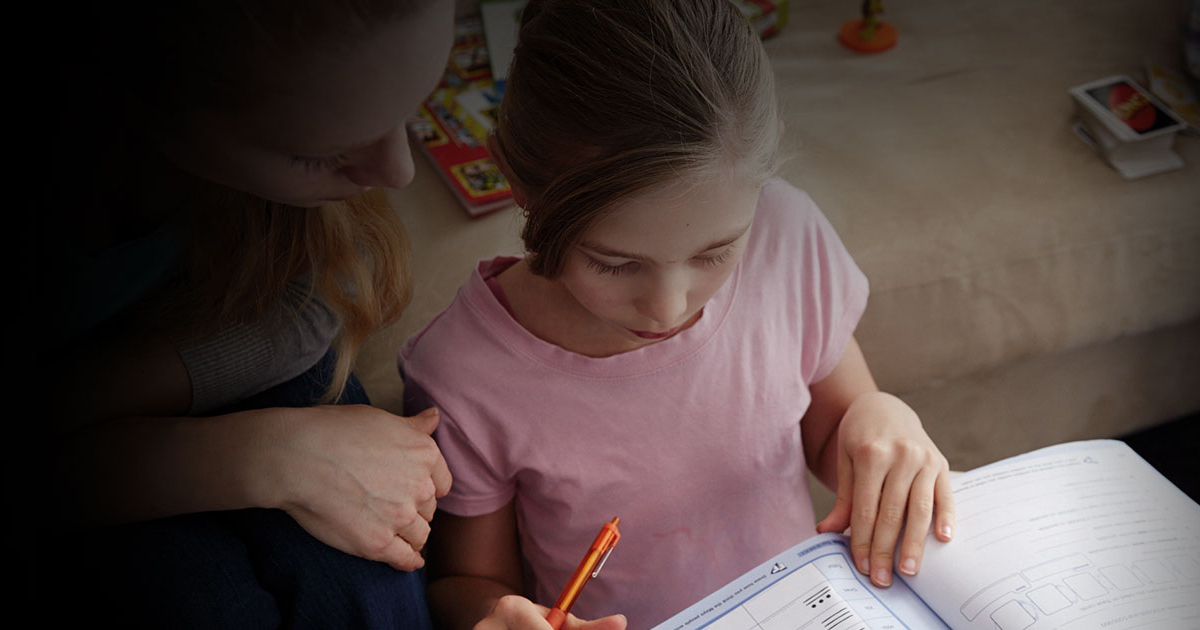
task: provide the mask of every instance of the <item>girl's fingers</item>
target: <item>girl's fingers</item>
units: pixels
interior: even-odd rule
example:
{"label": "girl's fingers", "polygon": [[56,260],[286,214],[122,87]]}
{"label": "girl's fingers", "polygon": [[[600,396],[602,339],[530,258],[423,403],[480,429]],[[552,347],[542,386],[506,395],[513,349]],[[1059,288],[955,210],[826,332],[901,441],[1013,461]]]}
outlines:
{"label": "girl's fingers", "polygon": [[888,471],[888,462],[881,461],[875,454],[868,452],[854,458],[853,463],[855,477],[852,493],[851,538],[851,551],[856,566],[861,573],[870,576],[873,568],[871,561],[871,550],[875,533],[884,482]]}
{"label": "girl's fingers", "polygon": [[568,621],[563,630],[625,630],[628,622],[624,616],[619,614],[588,621],[584,621],[577,618],[573,614],[568,616]]}
{"label": "girl's fingers", "polygon": [[936,514],[935,529],[935,534],[938,539],[944,542],[952,540],[955,524],[955,506],[950,472],[946,469],[939,472],[934,485],[934,509]]}
{"label": "girl's fingers", "polygon": [[918,471],[905,468],[893,468],[886,477],[879,506],[879,511],[875,521],[875,530],[871,539],[870,566],[870,577],[873,583],[882,587],[890,586],[892,579],[892,570],[896,546],[904,525],[910,491]]}
{"label": "girl's fingers", "polygon": [[898,569],[905,575],[914,575],[918,572],[935,505],[935,485],[938,471],[922,469],[913,481],[908,498],[907,520],[900,547]]}
{"label": "girl's fingers", "polygon": [[818,533],[835,532],[843,532],[851,525],[851,512],[853,505],[852,501],[854,484],[854,476],[853,467],[848,455],[844,451],[839,453],[837,484],[835,503],[829,514],[816,527]]}

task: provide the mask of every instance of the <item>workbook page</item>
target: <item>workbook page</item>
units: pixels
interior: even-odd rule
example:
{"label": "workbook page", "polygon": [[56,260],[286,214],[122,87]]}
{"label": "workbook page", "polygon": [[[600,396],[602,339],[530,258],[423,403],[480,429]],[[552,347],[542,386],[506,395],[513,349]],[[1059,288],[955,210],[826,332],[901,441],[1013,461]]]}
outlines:
{"label": "workbook page", "polygon": [[919,576],[904,579],[946,623],[957,630],[1117,630],[1161,628],[1200,628],[1200,507],[1121,441],[1100,440],[1070,443],[1046,448],[968,472],[954,479],[957,527],[953,542],[941,543],[929,538]]}
{"label": "workbook page", "polygon": [[854,570],[847,539],[834,533],[817,536],[761,565],[695,605],[657,626],[655,630],[846,630],[948,630],[946,626],[902,582],[894,582],[889,589],[879,589]]}

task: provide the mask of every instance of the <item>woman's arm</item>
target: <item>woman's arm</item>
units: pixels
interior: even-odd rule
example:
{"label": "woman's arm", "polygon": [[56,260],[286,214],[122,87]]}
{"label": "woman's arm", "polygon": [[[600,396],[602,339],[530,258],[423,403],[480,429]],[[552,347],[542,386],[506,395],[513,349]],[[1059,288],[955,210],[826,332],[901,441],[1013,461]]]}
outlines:
{"label": "woman's arm", "polygon": [[68,527],[129,522],[189,513],[252,507],[284,508],[307,531],[330,546],[408,571],[424,565],[419,551],[424,546],[437,499],[448,491],[451,477],[431,435],[439,420],[435,409],[407,419],[364,405],[264,409],[198,418],[181,417],[190,391],[186,369],[173,349],[162,338],[144,335],[119,337],[71,355],[77,359],[54,400],[56,486],[52,494],[59,521]]}
{"label": "woman's arm", "polygon": [[64,521],[78,525],[128,522],[196,512],[254,507],[283,508],[311,535],[347,553],[387,563],[403,571],[418,568],[425,563],[419,552],[426,542],[437,499],[448,492],[451,476],[431,436],[439,418],[434,410],[406,419],[365,405],[336,405],[319,407],[263,409],[203,418],[125,418],[97,423],[62,438],[57,461],[61,481],[57,496]]}
{"label": "woman's arm", "polygon": [[832,511],[817,525],[820,532],[851,530],[851,550],[857,567],[879,586],[890,585],[895,547],[900,539],[900,571],[911,575],[917,572],[930,522],[936,519],[935,533],[941,541],[949,541],[953,525],[953,504],[948,463],[925,432],[915,412],[895,396],[878,391],[860,349],[853,337],[837,366],[826,378],[810,387],[812,402],[801,423],[805,456],[815,475],[838,494]]}

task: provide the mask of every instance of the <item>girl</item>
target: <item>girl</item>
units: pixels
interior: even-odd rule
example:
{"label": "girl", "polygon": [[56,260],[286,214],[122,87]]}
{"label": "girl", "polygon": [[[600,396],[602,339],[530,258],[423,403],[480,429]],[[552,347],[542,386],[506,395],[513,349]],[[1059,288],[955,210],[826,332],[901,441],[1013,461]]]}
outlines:
{"label": "girl", "polygon": [[63,558],[35,557],[39,568],[98,576],[72,598],[95,596],[72,609],[134,627],[429,627],[420,557],[437,496],[449,488],[450,476],[431,436],[436,415],[406,420],[373,408],[349,371],[367,334],[398,319],[410,293],[407,246],[398,216],[371,188],[406,186],[414,173],[403,122],[440,78],[452,39],[453,3],[442,0],[258,0],[190,1],[85,8],[37,23],[52,24],[62,64],[52,76],[57,100],[70,110],[42,126],[60,132],[46,172],[54,176],[51,213],[46,211],[38,279],[49,308],[41,373],[54,375],[47,457],[62,465],[60,483],[47,490],[43,553],[61,550]]}
{"label": "girl", "polygon": [[[622,538],[602,577],[584,589],[566,628],[649,628],[759,563],[815,532],[851,530],[855,563],[879,585],[889,585],[898,541],[900,571],[916,573],[930,523],[945,541],[952,523],[948,466],[909,407],[877,389],[852,334],[867,299],[867,281],[810,198],[775,176],[781,129],[767,57],[751,28],[727,0],[532,0],[525,9],[492,148],[528,216],[522,234],[527,254],[482,261],[449,307],[401,348],[400,366],[413,409],[436,404],[442,417],[436,436],[456,481],[440,504],[429,549],[431,609],[447,628],[546,628],[545,615],[601,524],[619,515]],[[806,466],[837,491],[837,506],[817,525],[807,485]]]}

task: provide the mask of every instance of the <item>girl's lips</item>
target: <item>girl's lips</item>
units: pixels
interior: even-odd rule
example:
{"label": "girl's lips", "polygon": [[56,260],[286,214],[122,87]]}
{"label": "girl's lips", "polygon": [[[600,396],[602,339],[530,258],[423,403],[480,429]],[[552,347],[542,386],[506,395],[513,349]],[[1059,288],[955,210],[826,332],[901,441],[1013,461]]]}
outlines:
{"label": "girl's lips", "polygon": [[680,329],[678,327],[667,331],[658,333],[643,331],[631,330],[632,333],[641,338],[648,339],[663,339],[672,336]]}

